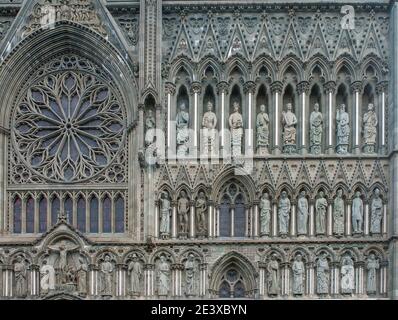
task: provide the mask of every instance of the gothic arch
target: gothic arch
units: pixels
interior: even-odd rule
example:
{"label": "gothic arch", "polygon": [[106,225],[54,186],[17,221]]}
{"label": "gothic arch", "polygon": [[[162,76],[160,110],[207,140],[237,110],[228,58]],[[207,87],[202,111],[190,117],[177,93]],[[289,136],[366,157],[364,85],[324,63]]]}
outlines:
{"label": "gothic arch", "polygon": [[106,256],[107,255],[111,256],[111,260],[117,263],[121,263],[121,259],[119,255],[111,248],[103,248],[97,252],[93,258],[95,264],[99,264],[100,260]]}
{"label": "gothic arch", "polygon": [[324,82],[327,82],[331,80],[331,74],[330,69],[328,65],[328,61],[327,58],[322,55],[315,55],[308,61],[308,65],[305,71],[305,79],[307,79],[312,82],[312,76],[314,69],[318,67],[322,72],[321,74],[321,78],[323,78]]}
{"label": "gothic arch", "polygon": [[304,75],[301,61],[295,56],[286,56],[281,62],[279,67],[278,78],[275,80],[282,81],[283,83],[284,76],[287,71],[291,68],[294,71],[297,78],[297,83],[298,83],[304,80]]}
{"label": "gothic arch", "polygon": [[257,57],[253,63],[253,74],[259,77],[259,73],[262,68],[265,67],[268,72],[271,81],[275,80],[277,75],[276,64],[272,57],[267,55],[263,56],[261,56]]}
{"label": "gothic arch", "polygon": [[166,248],[162,248],[152,253],[152,254],[149,258],[149,263],[155,264],[156,260],[157,259],[161,256],[164,255],[172,262],[170,263],[175,263],[177,260],[176,256],[172,251],[171,249]]}
{"label": "gothic arch", "polygon": [[185,57],[181,57],[172,64],[170,70],[169,77],[169,81],[175,84],[177,75],[179,73],[181,69],[184,69],[187,73],[190,79],[192,80],[193,78],[194,73],[194,69],[190,61],[190,60]]}
{"label": "gothic arch", "polygon": [[246,80],[248,79],[248,70],[246,61],[240,56],[234,55],[225,62],[226,68],[225,75],[229,78],[232,71],[236,68],[238,68],[242,74],[243,79]]}
{"label": "gothic arch", "polygon": [[371,67],[372,67],[375,72],[375,76],[378,83],[379,82],[385,80],[383,69],[383,67],[380,63],[380,58],[373,54],[368,54],[370,55],[365,56],[362,61],[361,66],[360,74],[363,79],[366,79],[366,72],[370,66]]}
{"label": "gothic arch", "polygon": [[205,78],[205,74],[208,68],[212,68],[214,75],[217,79],[220,79],[221,71],[220,62],[214,57],[209,56],[211,57],[206,57],[202,60],[199,62],[197,70],[198,70],[198,74],[200,78],[201,79]]}
{"label": "gothic arch", "polygon": [[[331,262],[336,262],[337,260],[336,254],[334,253],[332,249],[328,247],[323,246],[318,248],[315,251],[315,257],[319,257],[319,256],[322,252],[326,252]],[[315,259],[316,261],[316,258]]]}
{"label": "gothic arch", "polygon": [[205,258],[202,252],[196,248],[186,248],[188,249],[184,249],[179,255],[177,261],[180,263],[182,263],[185,258],[191,253],[192,253],[196,256],[195,257],[199,259],[201,263],[203,263],[205,262]]}
{"label": "gothic arch", "polygon": [[122,258],[121,261],[126,264],[127,263],[129,259],[132,254],[137,254],[138,257],[145,263],[147,263],[148,259],[147,255],[146,254],[143,249],[137,248],[133,248],[125,253]]}
{"label": "gothic arch", "polygon": [[340,56],[336,61],[336,62],[332,71],[332,79],[337,79],[337,76],[341,69],[345,67],[349,72],[349,74],[351,78],[351,82],[353,82],[357,80],[358,79],[355,64],[356,66],[356,63],[354,59],[350,56]]}
{"label": "gothic arch", "polygon": [[214,296],[218,296],[218,295],[223,275],[230,269],[235,269],[242,275],[245,288],[245,296],[250,298],[254,298],[257,290],[257,285],[256,281],[257,275],[257,271],[248,258],[241,254],[235,251],[231,251],[218,259],[213,265],[210,274],[209,290]]}

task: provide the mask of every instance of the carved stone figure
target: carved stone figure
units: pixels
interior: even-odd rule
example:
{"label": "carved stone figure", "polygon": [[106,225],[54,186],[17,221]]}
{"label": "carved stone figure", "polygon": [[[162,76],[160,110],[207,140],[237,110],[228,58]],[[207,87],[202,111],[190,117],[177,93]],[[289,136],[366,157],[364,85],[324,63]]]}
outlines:
{"label": "carved stone figure", "polygon": [[279,263],[278,263],[276,254],[272,254],[270,262],[269,262],[267,267],[268,275],[268,294],[271,295],[278,295],[279,293],[279,279],[280,275],[279,270]]}
{"label": "carved stone figure", "polygon": [[317,199],[315,204],[316,214],[316,233],[319,234],[325,234],[326,230],[326,214],[328,206],[328,204],[323,191],[321,191],[320,190],[318,199]]}
{"label": "carved stone figure", "polygon": [[197,294],[196,280],[197,276],[197,267],[194,259],[194,255],[189,253],[187,261],[185,263],[185,273],[186,283],[185,290],[186,296],[196,296]]}
{"label": "carved stone figure", "polygon": [[349,115],[345,110],[345,103],[344,105],[343,103],[337,111],[336,117],[337,127],[337,147],[336,152],[339,154],[346,154],[348,151],[350,132],[350,126]]}
{"label": "carved stone figure", "polygon": [[142,267],[139,258],[136,254],[133,254],[132,259],[132,260],[129,264],[128,268],[128,272],[130,276],[130,291],[132,295],[140,295],[141,291],[141,287],[140,283],[142,275]]}
{"label": "carved stone figure", "polygon": [[51,290],[55,290],[55,281],[56,283],[55,271],[54,267],[48,264],[47,265],[47,260],[44,260],[43,263],[42,267],[40,269],[40,287],[41,293],[46,294],[50,292]]}
{"label": "carved stone figure", "polygon": [[179,233],[180,237],[186,237],[188,233],[189,215],[190,206],[189,204],[189,200],[187,196],[185,191],[181,191],[181,196],[179,200],[178,201],[178,205],[177,209],[178,211],[179,229]]}
{"label": "carved stone figure", "polygon": [[373,234],[380,234],[381,232],[381,226],[383,207],[383,202],[380,196],[380,191],[377,187],[374,191],[374,197],[371,204],[371,215],[370,232]]}
{"label": "carved stone figure", "polygon": [[293,112],[292,111],[292,105],[293,104],[289,103],[286,105],[287,111],[282,111],[282,124],[284,128],[283,138],[284,142],[284,153],[294,153],[296,150],[296,129],[295,127],[297,123],[297,118]]}
{"label": "carved stone figure", "polygon": [[152,130],[156,129],[156,123],[155,118],[153,115],[153,114],[152,110],[148,110],[147,113],[145,121],[145,130],[146,134],[145,137],[145,141],[147,146],[153,143],[155,134]]}
{"label": "carved stone figure", "polygon": [[323,127],[323,116],[321,112],[319,110],[319,105],[320,104],[316,103],[314,105],[314,109],[311,114],[310,117],[310,145],[311,153],[314,154],[320,154],[321,152],[322,139]]}
{"label": "carved stone figure", "polygon": [[352,203],[352,220],[353,232],[357,234],[362,232],[363,218],[363,202],[361,198],[361,194],[358,190],[355,194],[355,197]]}
{"label": "carved stone figure", "polygon": [[234,112],[230,115],[229,120],[229,125],[231,132],[231,141],[232,155],[233,157],[240,156],[242,152],[242,148],[243,128],[243,120],[242,116],[239,112],[239,104],[238,102],[234,102],[233,106]]}
{"label": "carved stone figure", "polygon": [[161,296],[167,296],[169,292],[170,286],[170,267],[165,255],[160,256],[160,262],[158,266],[157,278],[158,282],[158,295]]}
{"label": "carved stone figure", "polygon": [[170,236],[170,224],[171,210],[171,206],[168,193],[164,190],[161,194],[160,201],[160,213],[161,211],[160,218],[160,234],[161,238],[166,239]]}
{"label": "carved stone figure", "polygon": [[113,276],[114,266],[109,255],[105,255],[104,260],[101,264],[100,268],[101,282],[101,294],[105,296],[112,296],[113,292]]}
{"label": "carved stone figure", "polygon": [[71,270],[70,266],[68,266],[68,254],[79,249],[79,245],[68,245],[66,241],[62,240],[58,245],[47,246],[50,251],[58,252],[59,256],[55,265],[56,265],[56,270],[58,274],[59,280],[58,280],[60,284],[67,284],[73,282],[70,276],[69,277]]}
{"label": "carved stone figure", "polygon": [[83,296],[87,294],[88,280],[88,266],[84,259],[81,257],[79,257],[79,265],[76,271],[77,273],[77,288],[79,295]]}
{"label": "carved stone figure", "polygon": [[302,260],[302,256],[301,254],[297,254],[294,261],[292,266],[293,276],[293,280],[292,291],[294,295],[303,295],[304,293],[305,270],[305,268],[304,264]]}
{"label": "carved stone figure", "polygon": [[370,103],[368,106],[368,111],[364,114],[363,119],[363,132],[364,152],[369,153],[374,153],[376,144],[378,119],[376,113],[374,110],[374,105]]}
{"label": "carved stone figure", "polygon": [[333,226],[334,234],[340,236],[344,234],[344,213],[345,215],[344,201],[342,197],[343,193],[343,192],[342,188],[337,191],[337,195],[334,201],[333,212]]}
{"label": "carved stone figure", "polygon": [[186,156],[188,154],[189,148],[188,144],[189,142],[189,121],[190,117],[188,111],[187,113],[185,103],[181,103],[180,110],[177,114],[176,119],[176,125],[177,133],[176,131],[177,139],[177,156],[182,157]]}
{"label": "carved stone figure", "polygon": [[286,191],[283,191],[281,195],[281,199],[280,199],[278,208],[279,222],[279,231],[280,235],[285,235],[287,234],[289,230],[290,212],[291,208],[291,204]]}
{"label": "carved stone figure", "polygon": [[202,190],[199,194],[195,204],[196,224],[196,234],[198,237],[202,237],[206,235],[207,231],[207,222],[206,217],[208,208],[207,204],[207,200],[204,192]]}
{"label": "carved stone figure", "polygon": [[379,261],[373,253],[371,254],[370,254],[366,264],[367,274],[367,293],[370,294],[376,294],[377,290],[377,271],[380,267]]}
{"label": "carved stone figure", "polygon": [[309,212],[309,208],[308,201],[306,197],[306,193],[303,189],[303,191],[301,191],[300,196],[298,200],[298,205],[297,224],[298,235],[303,235],[307,234],[307,229]]}
{"label": "carved stone figure", "polygon": [[352,294],[355,288],[355,274],[354,263],[351,257],[347,255],[347,256],[343,257],[341,269],[340,273],[341,275],[341,292],[344,294]]}
{"label": "carved stone figure", "polygon": [[212,111],[213,109],[213,105],[211,101],[209,101],[207,107],[207,112],[204,114],[202,122],[204,143],[203,141],[204,150],[203,150],[205,155],[213,154],[215,150],[215,144],[217,133],[216,129],[217,123],[217,118],[216,114]]}
{"label": "carved stone figure", "polygon": [[317,280],[317,293],[322,295],[323,294],[328,294],[329,292],[329,264],[327,259],[327,255],[324,251],[319,258],[317,262],[316,276]]}
{"label": "carved stone figure", "polygon": [[256,126],[257,132],[257,152],[259,155],[263,155],[268,153],[269,139],[269,117],[267,113],[266,114],[266,109],[265,105],[261,105],[260,107],[260,111],[257,116]]}
{"label": "carved stone figure", "polygon": [[18,297],[25,297],[27,294],[27,268],[25,264],[24,260],[22,256],[18,256],[16,263],[14,265],[14,277],[15,281],[14,288],[15,296]]}
{"label": "carved stone figure", "polygon": [[260,233],[261,231],[261,236],[265,236],[270,234],[270,230],[271,212],[271,202],[270,202],[268,193],[264,193],[261,198],[259,206],[260,210],[260,222],[261,228]]}

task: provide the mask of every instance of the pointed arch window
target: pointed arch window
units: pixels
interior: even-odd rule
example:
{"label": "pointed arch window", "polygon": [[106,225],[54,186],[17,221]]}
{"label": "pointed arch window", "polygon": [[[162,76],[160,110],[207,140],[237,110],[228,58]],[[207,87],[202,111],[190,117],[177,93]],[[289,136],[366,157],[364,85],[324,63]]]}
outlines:
{"label": "pointed arch window", "polygon": [[112,214],[111,211],[112,207],[111,204],[111,200],[107,195],[103,200],[103,232],[106,233],[110,233],[112,232],[111,227]]}
{"label": "pointed arch window", "polygon": [[81,196],[80,196],[77,202],[77,226],[78,230],[82,232],[86,232],[86,203],[85,199]]}
{"label": "pointed arch window", "polygon": [[99,221],[98,222],[99,214],[99,204],[98,200],[95,196],[91,198],[90,203],[90,232],[93,233],[98,233]]}
{"label": "pointed arch window", "polygon": [[34,199],[30,196],[29,196],[26,201],[26,232],[29,233],[34,233],[35,215],[35,203]]}
{"label": "pointed arch window", "polygon": [[22,231],[22,202],[20,198],[18,197],[17,196],[14,200],[13,205],[13,225],[14,233],[21,233]]}
{"label": "pointed arch window", "polygon": [[67,196],[64,202],[64,213],[66,214],[69,225],[73,223],[73,203],[72,199],[68,196]]}
{"label": "pointed arch window", "polygon": [[52,225],[55,225],[57,222],[58,215],[60,211],[60,202],[58,197],[56,196],[52,199],[51,208],[51,221]]}
{"label": "pointed arch window", "polygon": [[123,197],[119,195],[115,202],[115,232],[118,233],[123,233],[124,231],[124,201]]}
{"label": "pointed arch window", "polygon": [[47,228],[47,200],[43,195],[39,201],[39,232],[42,233],[46,232]]}

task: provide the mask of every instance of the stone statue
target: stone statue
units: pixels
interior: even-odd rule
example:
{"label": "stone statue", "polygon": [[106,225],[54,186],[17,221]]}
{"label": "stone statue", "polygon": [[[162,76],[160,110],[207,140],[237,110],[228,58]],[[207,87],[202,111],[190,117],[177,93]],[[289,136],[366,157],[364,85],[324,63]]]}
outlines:
{"label": "stone statue", "polygon": [[178,210],[179,229],[179,233],[180,237],[186,237],[188,233],[189,215],[190,206],[189,204],[189,200],[185,191],[181,191],[181,196],[178,201],[177,212]]}
{"label": "stone statue", "polygon": [[319,110],[319,105],[320,104],[316,103],[314,105],[314,109],[311,114],[310,117],[310,145],[311,153],[314,154],[320,154],[321,152],[322,139],[323,125],[323,116],[321,112]]}
{"label": "stone statue", "polygon": [[287,112],[283,111],[282,114],[282,124],[284,128],[283,138],[284,142],[284,153],[294,153],[296,150],[296,130],[295,126],[297,123],[297,119],[295,115],[292,111],[292,105],[293,104],[289,103],[285,106],[287,107]]}
{"label": "stone statue", "polygon": [[361,198],[361,194],[358,190],[355,194],[355,197],[352,203],[352,221],[353,231],[356,235],[362,232],[363,217],[363,202]]}
{"label": "stone statue", "polygon": [[167,296],[169,292],[170,284],[170,267],[165,255],[160,256],[160,262],[158,268],[158,272],[157,276],[158,280],[158,295],[161,296]]}
{"label": "stone statue", "polygon": [[267,268],[268,274],[268,294],[271,295],[278,295],[279,293],[279,276],[280,278],[279,269],[279,263],[278,263],[276,254],[272,254],[271,259],[271,260],[268,264]]}
{"label": "stone statue", "polygon": [[177,114],[176,119],[176,125],[177,133],[176,131],[177,139],[177,156],[182,157],[186,156],[188,153],[189,149],[188,145],[189,139],[189,121],[190,119],[189,114],[186,110],[186,108],[185,103],[181,103],[180,110]]}
{"label": "stone statue", "polygon": [[215,145],[217,131],[216,130],[217,122],[217,118],[216,114],[212,111],[213,107],[213,103],[209,100],[207,107],[207,112],[204,114],[202,122],[204,142],[203,144],[204,148],[204,154],[206,155],[213,154]]}
{"label": "stone statue", "polygon": [[266,109],[265,105],[261,105],[260,107],[260,111],[257,116],[256,126],[257,132],[257,152],[259,155],[263,155],[268,153],[269,139],[269,117],[267,113],[266,114]]}
{"label": "stone statue", "polygon": [[264,193],[261,198],[259,206],[260,210],[260,219],[261,231],[260,229],[261,236],[265,236],[270,234],[270,230],[271,212],[271,202],[270,202],[268,193]]}
{"label": "stone statue", "polygon": [[333,212],[333,222],[334,222],[333,226],[334,234],[340,236],[344,234],[344,216],[345,210],[344,205],[344,201],[342,197],[343,193],[343,189],[339,189],[337,192],[337,196],[334,201]]}
{"label": "stone statue", "polygon": [[79,295],[83,296],[87,294],[88,272],[88,266],[84,259],[81,257],[79,257],[79,266],[77,270],[77,287]]}
{"label": "stone statue", "polygon": [[304,264],[302,260],[302,256],[301,254],[297,254],[294,261],[292,266],[293,276],[293,280],[292,291],[294,295],[303,295],[304,293],[305,270],[305,268]]}
{"label": "stone statue", "polygon": [[42,267],[40,269],[40,285],[41,293],[46,294],[50,292],[51,290],[55,290],[55,283],[56,281],[55,276],[55,272],[54,267],[48,264],[47,265],[47,260],[44,260],[43,263]]}
{"label": "stone statue", "polygon": [[380,196],[380,191],[377,187],[374,191],[374,197],[371,204],[371,213],[370,232],[373,234],[380,234],[381,232],[381,226],[383,207],[383,202]]}
{"label": "stone statue", "polygon": [[374,105],[370,103],[368,106],[368,111],[364,114],[363,119],[363,132],[364,152],[369,153],[374,153],[376,144],[378,119],[376,113],[374,110]]}
{"label": "stone statue", "polygon": [[240,156],[242,152],[242,148],[243,128],[243,120],[242,116],[239,112],[239,103],[234,101],[233,106],[234,112],[230,115],[229,120],[229,124],[231,132],[231,139],[232,155],[233,157]]}
{"label": "stone statue", "polygon": [[303,191],[301,191],[300,196],[298,200],[298,206],[297,223],[298,235],[306,235],[307,233],[307,229],[309,213],[309,208],[308,201],[306,197],[306,193],[303,189]]}
{"label": "stone statue", "polygon": [[321,191],[320,190],[318,199],[317,199],[315,204],[316,214],[316,233],[319,234],[325,234],[326,230],[326,214],[328,206],[328,204],[323,191]]}
{"label": "stone statue", "polygon": [[17,259],[16,263],[14,265],[14,275],[15,283],[14,288],[15,296],[18,297],[26,297],[27,293],[27,269],[25,264],[24,259],[21,255]]}
{"label": "stone statue", "polygon": [[317,282],[317,293],[320,294],[328,294],[329,292],[329,264],[327,259],[327,255],[324,251],[319,258],[317,262],[317,268],[316,272]]}
{"label": "stone statue", "polygon": [[142,267],[139,258],[136,254],[132,254],[132,260],[129,264],[128,269],[128,273],[130,276],[130,291],[132,295],[140,295],[141,291],[141,287],[140,283],[142,275]]}
{"label": "stone statue", "polygon": [[289,230],[290,212],[291,208],[291,204],[286,191],[283,191],[281,195],[281,199],[280,199],[278,208],[279,222],[279,231],[280,235],[285,235],[287,234]]}
{"label": "stone statue", "polygon": [[161,192],[160,203],[160,213],[161,211],[160,218],[160,234],[161,238],[167,239],[170,235],[170,224],[171,210],[171,206],[168,193],[166,191],[162,191],[164,192]]}
{"label": "stone statue", "polygon": [[154,137],[155,133],[150,131],[156,129],[156,123],[155,118],[153,115],[153,114],[152,110],[148,110],[147,113],[145,121],[145,133],[146,131],[145,139],[146,145],[150,145],[154,141]]}
{"label": "stone statue", "polygon": [[101,264],[100,268],[101,282],[101,294],[105,296],[112,296],[113,294],[113,276],[114,266],[109,255],[105,255],[104,260]]}
{"label": "stone statue", "polygon": [[59,245],[56,245],[48,246],[48,249],[52,251],[57,252],[59,255],[57,267],[59,271],[59,280],[61,284],[66,284],[72,282],[70,276],[69,278],[70,271],[68,265],[68,253],[70,253],[79,249],[79,245],[71,246],[69,246],[65,240],[62,240]]}
{"label": "stone statue", "polygon": [[367,271],[367,293],[370,294],[376,294],[377,292],[377,271],[380,267],[379,261],[372,252],[369,256],[366,267]]}
{"label": "stone statue", "polygon": [[206,217],[208,208],[207,204],[207,200],[204,192],[202,190],[199,194],[195,204],[196,224],[196,235],[199,237],[205,236],[207,232],[207,224]]}
{"label": "stone statue", "polygon": [[196,288],[196,279],[197,269],[194,258],[194,256],[192,253],[188,255],[188,259],[185,263],[185,271],[186,285],[185,290],[186,296],[195,296],[197,295]]}
{"label": "stone statue", "polygon": [[348,151],[350,132],[350,128],[349,115],[345,110],[345,104],[342,104],[338,110],[337,111],[336,117],[337,125],[337,150],[336,150],[338,154],[346,154]]}
{"label": "stone statue", "polygon": [[354,263],[351,257],[347,255],[347,256],[343,257],[341,269],[340,274],[341,272],[341,292],[344,294],[352,294],[355,288],[355,274]]}

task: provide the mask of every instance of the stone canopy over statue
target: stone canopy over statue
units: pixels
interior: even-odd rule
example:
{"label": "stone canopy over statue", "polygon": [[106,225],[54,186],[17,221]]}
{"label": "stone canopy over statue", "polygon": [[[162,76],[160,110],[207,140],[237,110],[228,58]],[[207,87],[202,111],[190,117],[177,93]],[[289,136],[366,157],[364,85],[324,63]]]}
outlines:
{"label": "stone canopy over statue", "polygon": [[282,114],[282,124],[284,129],[283,136],[284,145],[283,149],[284,153],[292,153],[296,152],[296,129],[295,127],[297,123],[297,118],[295,114],[294,114],[292,110],[293,108],[291,103],[287,103],[286,108],[287,112],[283,111]]}

